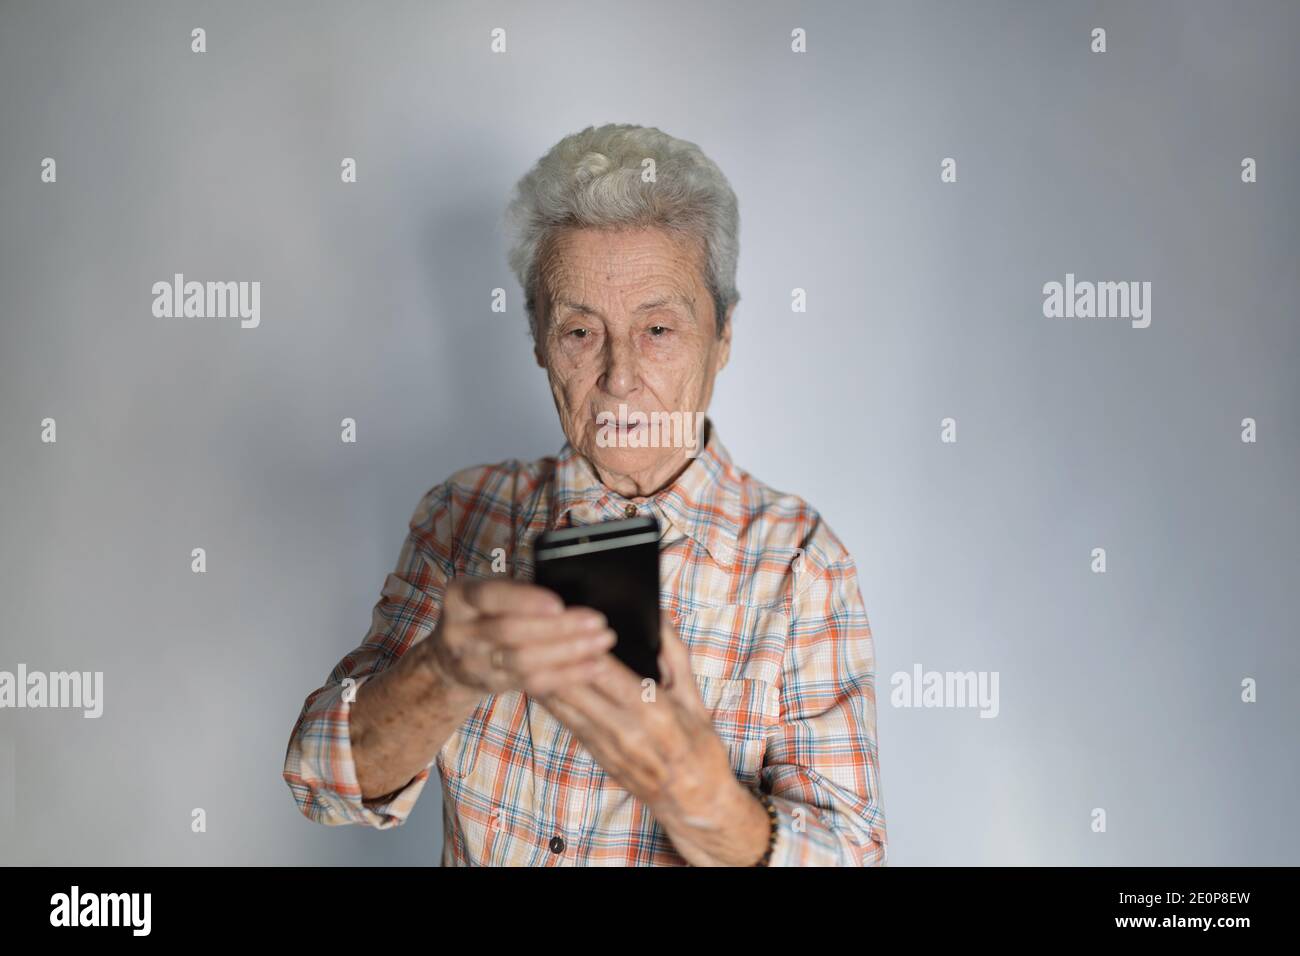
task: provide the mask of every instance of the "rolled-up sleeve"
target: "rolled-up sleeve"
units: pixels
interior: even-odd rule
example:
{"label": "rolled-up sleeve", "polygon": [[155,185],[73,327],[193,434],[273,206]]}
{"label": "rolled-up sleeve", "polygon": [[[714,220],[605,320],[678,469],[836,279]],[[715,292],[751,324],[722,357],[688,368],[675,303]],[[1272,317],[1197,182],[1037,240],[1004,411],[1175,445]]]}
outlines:
{"label": "rolled-up sleeve", "polygon": [[881,797],[877,734],[873,639],[852,558],[844,552],[822,565],[814,559],[820,552],[811,548],[798,575],[788,643],[783,664],[780,723],[769,739],[763,772],[763,789],[772,795],[778,816],[778,831],[770,866],[882,865],[887,857],[886,825]]}
{"label": "rolled-up sleeve", "polygon": [[411,647],[428,637],[437,625],[447,584],[453,572],[450,550],[451,519],[447,484],[429,490],[416,508],[395,570],[387,576],[378,602],[373,609],[371,627],[364,641],[337,664],[324,685],[307,696],[288,743],[283,775],[301,812],[310,819],[329,825],[360,824],[385,829],[404,824],[431,773],[432,762],[400,789],[377,798],[363,800],[353,759],[349,723],[352,704],[363,683],[392,665]]}

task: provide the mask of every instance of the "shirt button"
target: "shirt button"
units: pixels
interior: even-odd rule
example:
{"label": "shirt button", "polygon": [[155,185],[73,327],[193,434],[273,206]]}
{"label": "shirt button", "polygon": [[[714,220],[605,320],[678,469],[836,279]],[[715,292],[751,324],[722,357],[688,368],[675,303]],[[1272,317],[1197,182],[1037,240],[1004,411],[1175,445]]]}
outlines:
{"label": "shirt button", "polygon": [[625,508],[624,513],[627,518],[631,518],[637,516],[637,507],[633,504],[629,503]]}
{"label": "shirt button", "polygon": [[551,852],[558,855],[564,852],[566,845],[564,839],[560,836],[557,835],[552,837],[549,843],[549,848]]}

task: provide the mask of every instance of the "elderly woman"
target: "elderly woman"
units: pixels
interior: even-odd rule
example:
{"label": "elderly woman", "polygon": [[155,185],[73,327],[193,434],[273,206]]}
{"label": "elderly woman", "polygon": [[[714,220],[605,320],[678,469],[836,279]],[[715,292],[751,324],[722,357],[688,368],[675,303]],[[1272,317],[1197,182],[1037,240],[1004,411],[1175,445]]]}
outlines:
{"label": "elderly woman", "polygon": [[[283,773],[303,814],[324,824],[403,824],[436,764],[444,794],[444,864],[870,865],[885,862],[886,842],[876,739],[873,643],[851,556],[815,510],[799,497],[773,490],[734,464],[705,412],[730,349],[738,247],[738,203],[724,175],[696,146],[652,128],[608,124],[563,138],[520,182],[510,208],[515,242],[509,258],[524,291],[537,361],[547,375],[566,440],[557,457],[466,468],[429,490],[415,510],[397,567],[386,579],[367,637],[307,699],[291,736]],[[649,514],[661,523],[662,682],[647,696],[640,678],[609,652],[616,639],[599,612],[565,605],[532,581],[530,544],[541,531]],[[621,438],[635,438],[648,417],[675,415],[704,422],[699,442],[688,429],[664,430],[678,440],[609,440],[602,426],[616,415]]]}

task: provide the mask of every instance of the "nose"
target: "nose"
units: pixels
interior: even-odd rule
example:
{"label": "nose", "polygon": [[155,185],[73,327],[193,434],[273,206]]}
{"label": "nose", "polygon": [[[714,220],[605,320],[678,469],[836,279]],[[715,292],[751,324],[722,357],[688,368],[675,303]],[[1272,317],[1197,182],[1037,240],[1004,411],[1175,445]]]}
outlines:
{"label": "nose", "polygon": [[604,357],[605,365],[600,386],[609,395],[620,398],[626,397],[635,391],[639,384],[639,371],[636,352],[633,344],[615,336],[610,336]]}

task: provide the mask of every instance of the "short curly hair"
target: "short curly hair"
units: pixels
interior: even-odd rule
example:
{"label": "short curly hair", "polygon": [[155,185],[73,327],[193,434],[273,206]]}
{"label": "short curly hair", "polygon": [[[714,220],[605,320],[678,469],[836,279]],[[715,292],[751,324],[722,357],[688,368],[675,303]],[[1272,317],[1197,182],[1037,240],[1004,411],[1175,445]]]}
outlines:
{"label": "short curly hair", "polygon": [[[554,234],[567,227],[658,227],[695,241],[703,253],[704,281],[714,302],[717,335],[722,336],[729,308],[740,300],[735,284],[739,247],[739,220],[737,199],[722,171],[695,144],[668,135],[657,128],[623,124],[608,124],[571,134],[554,145],[517,184],[505,216],[511,236],[509,263],[524,291],[530,332],[537,342],[541,267]],[[653,179],[647,179],[644,171],[653,167]]]}

